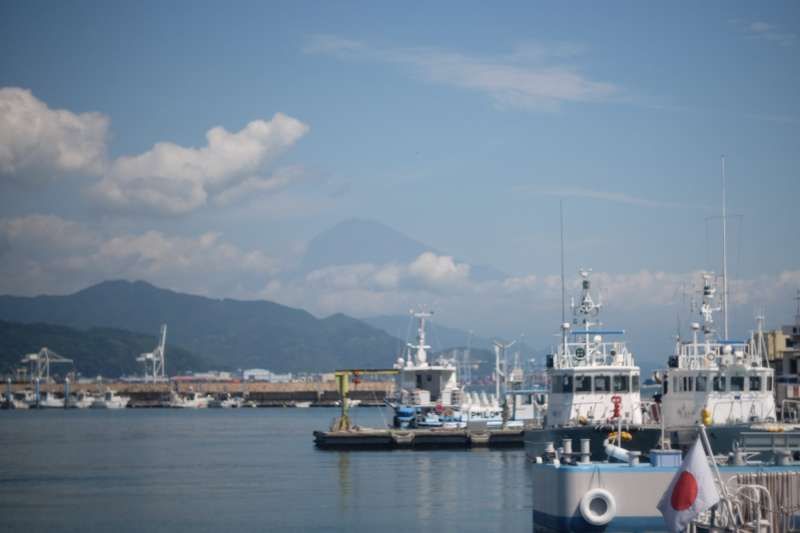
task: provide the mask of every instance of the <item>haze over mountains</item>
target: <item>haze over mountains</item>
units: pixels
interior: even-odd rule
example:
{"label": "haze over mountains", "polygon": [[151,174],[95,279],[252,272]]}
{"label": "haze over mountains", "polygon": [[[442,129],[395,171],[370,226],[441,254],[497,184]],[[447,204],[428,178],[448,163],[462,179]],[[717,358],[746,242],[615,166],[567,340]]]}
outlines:
{"label": "haze over mountains", "polygon": [[[73,364],[53,365],[51,374],[63,376],[74,369],[84,377],[104,376],[108,377],[141,374],[142,368],[135,358],[142,353],[152,351],[158,341],[155,335],[149,335],[111,328],[91,328],[83,330],[58,325],[37,323],[23,324],[0,321],[0,372],[12,372],[20,366],[20,360],[25,354],[38,352],[44,346],[65,357],[73,360]],[[191,370],[205,370],[212,367],[210,361],[168,342],[166,349],[168,356],[166,360],[167,375],[175,375]]]}
{"label": "haze over mountains", "polygon": [[[349,219],[341,222],[319,234],[309,242],[297,274],[305,275],[312,271],[337,265],[370,264],[381,265],[391,263],[403,264],[411,262],[427,251],[439,255],[446,255],[446,253],[412,238],[382,223],[373,220]],[[506,274],[491,266],[471,264],[470,276],[477,281],[495,280],[504,278]],[[454,258],[457,263],[465,262],[464,258]]]}
{"label": "haze over mountains", "polygon": [[145,282],[109,281],[88,288],[71,295],[26,297],[0,296],[0,320],[27,323],[48,323],[83,329],[98,327],[122,329],[156,336],[161,323],[168,323],[168,340],[204,358],[210,366],[227,369],[265,367],[278,372],[327,371],[342,367],[386,366],[392,363],[402,343],[383,331],[341,314],[319,319],[304,311],[266,301],[241,301],[226,299],[212,299],[158,288]]}

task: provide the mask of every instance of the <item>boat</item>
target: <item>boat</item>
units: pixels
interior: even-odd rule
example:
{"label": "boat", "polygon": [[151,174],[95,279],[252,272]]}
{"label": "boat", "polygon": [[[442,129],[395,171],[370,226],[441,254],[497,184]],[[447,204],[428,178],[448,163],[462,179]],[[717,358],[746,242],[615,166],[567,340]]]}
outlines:
{"label": "boat", "polygon": [[210,402],[213,398],[207,395],[192,391],[182,395],[172,390],[168,406],[171,408],[207,408]]}
{"label": "boat", "polygon": [[294,403],[294,407],[299,408],[309,408],[313,402],[309,401],[297,401],[295,402]]}
{"label": "boat", "polygon": [[95,396],[89,393],[82,391],[80,391],[75,394],[69,396],[68,407],[73,408],[77,408],[82,409],[91,407],[95,400]]}
{"label": "boat", "polygon": [[411,311],[412,317],[417,320],[417,329],[416,344],[408,343],[406,357],[399,357],[393,367],[397,371],[396,380],[396,398],[388,404],[394,408],[393,424],[395,428],[433,427],[450,426],[462,427],[477,421],[502,423],[501,410],[495,397],[490,400],[485,394],[473,403],[458,383],[456,363],[451,359],[440,357],[432,362],[428,362],[428,351],[431,347],[426,342],[426,322],[434,313],[427,311]]}
{"label": "boat", "polygon": [[127,407],[131,397],[117,395],[115,391],[108,389],[101,395],[94,397],[92,402],[89,407],[93,409],[121,409]]}
{"label": "boat", "polygon": [[59,398],[49,391],[39,391],[38,396],[35,392],[31,395],[26,395],[25,400],[30,408],[47,409],[64,408],[64,398]]}
{"label": "boat", "polygon": [[[534,531],[667,531],[666,523],[656,506],[681,466],[682,455],[680,450],[652,450],[647,461],[641,461],[641,452],[628,450],[605,441],[604,445],[607,461],[592,461],[589,439],[581,440],[578,449],[573,449],[571,438],[562,442],[549,444],[545,452],[531,466],[532,498]],[[709,455],[716,476],[715,485],[727,504],[718,506],[703,518],[710,531],[764,531],[765,522],[760,524],[762,529],[743,529],[751,516],[746,505],[754,498],[741,498],[745,486],[760,485],[769,495],[772,505],[770,515],[757,518],[769,521],[770,531],[784,531],[798,523],[800,506],[800,465],[794,459],[800,452],[800,432],[787,433],[741,433],[732,449],[726,450],[715,446],[716,451],[731,452],[721,456]],[[694,432],[700,435],[706,450],[712,450],[708,436],[698,427]],[[767,501],[765,497],[755,507],[763,509]],[[727,514],[726,508],[734,508],[735,516]]]}
{"label": "boat", "polygon": [[677,340],[674,353],[669,359],[667,370],[656,376],[663,386],[660,395],[661,407],[671,446],[685,448],[694,441],[697,423],[704,423],[712,439],[727,449],[742,431],[775,430],[786,428],[777,424],[774,390],[775,386],[774,371],[769,365],[763,343],[762,318],[758,317],[758,333],[753,333],[748,340],[732,340],[718,335],[713,314],[721,309],[715,303],[716,293],[712,273],[702,273],[702,299],[698,310],[703,323],[691,323],[692,339],[688,341]]}
{"label": "boat", "polygon": [[581,293],[578,303],[573,299],[571,305],[573,316],[572,323],[566,321],[561,324],[561,341],[555,352],[547,357],[547,372],[550,384],[550,391],[541,427],[525,430],[525,451],[529,457],[542,456],[546,442],[560,442],[564,439],[590,439],[593,449],[599,450],[603,441],[614,431],[624,436],[628,447],[638,450],[648,450],[654,447],[659,437],[659,429],[649,403],[640,398],[640,371],[623,338],[625,331],[602,329],[599,317],[603,304],[593,296],[589,269],[580,269]]}
{"label": "boat", "polygon": [[215,397],[209,400],[207,407],[210,408],[239,408],[243,406],[244,402],[243,398],[233,396],[229,393],[223,398]]}
{"label": "boat", "polygon": [[28,409],[32,402],[28,400],[33,398],[33,391],[11,392],[10,387],[5,394],[2,403],[0,403],[0,408],[5,410]]}

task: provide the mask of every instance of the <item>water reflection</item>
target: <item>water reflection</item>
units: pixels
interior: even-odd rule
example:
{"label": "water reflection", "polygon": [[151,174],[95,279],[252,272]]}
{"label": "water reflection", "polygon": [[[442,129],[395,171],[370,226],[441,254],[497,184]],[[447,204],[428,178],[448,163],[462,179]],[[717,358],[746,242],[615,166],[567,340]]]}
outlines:
{"label": "water reflection", "polygon": [[350,457],[348,452],[338,452],[338,461],[339,507],[342,510],[347,510],[349,506],[349,499],[351,492],[351,488],[352,482],[350,474]]}

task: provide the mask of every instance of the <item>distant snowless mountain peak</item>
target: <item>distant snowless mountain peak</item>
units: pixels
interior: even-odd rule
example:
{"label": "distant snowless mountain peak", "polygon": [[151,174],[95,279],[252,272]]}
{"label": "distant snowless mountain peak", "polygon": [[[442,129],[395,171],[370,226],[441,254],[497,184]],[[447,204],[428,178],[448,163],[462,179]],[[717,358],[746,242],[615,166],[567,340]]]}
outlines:
{"label": "distant snowless mountain peak", "polygon": [[[325,267],[368,263],[378,265],[393,263],[410,263],[427,251],[440,255],[453,255],[416,240],[378,221],[353,218],[343,221],[317,235],[309,243],[298,273],[302,275]],[[498,280],[506,277],[504,273],[491,266],[471,264],[467,259],[455,257],[456,262],[470,264],[470,276],[477,281]]]}

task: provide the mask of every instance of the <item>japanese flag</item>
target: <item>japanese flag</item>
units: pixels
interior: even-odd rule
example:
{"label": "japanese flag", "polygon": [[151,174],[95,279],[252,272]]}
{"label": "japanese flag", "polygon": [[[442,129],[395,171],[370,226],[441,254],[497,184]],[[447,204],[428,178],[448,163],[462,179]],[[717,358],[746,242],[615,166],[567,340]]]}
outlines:
{"label": "japanese flag", "polygon": [[699,437],[684,459],[682,464],[660,501],[657,507],[664,517],[668,529],[675,533],[682,531],[688,524],[702,512],[716,504],[720,499],[711,469]]}

